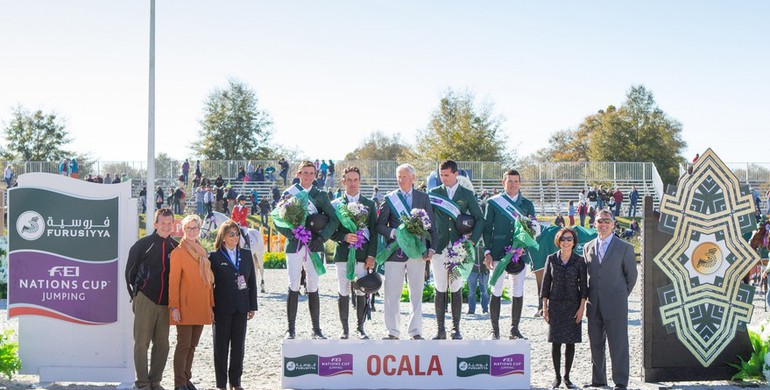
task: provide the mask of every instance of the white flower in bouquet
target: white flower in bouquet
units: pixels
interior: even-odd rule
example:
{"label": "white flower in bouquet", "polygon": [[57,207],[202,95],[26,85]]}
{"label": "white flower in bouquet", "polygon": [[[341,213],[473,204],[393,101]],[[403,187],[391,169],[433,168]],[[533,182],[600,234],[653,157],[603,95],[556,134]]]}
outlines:
{"label": "white flower in bouquet", "polygon": [[452,245],[447,248],[447,258],[443,264],[448,271],[450,279],[451,280],[461,277],[459,267],[465,260],[468,254],[464,244],[464,240],[461,239],[452,243]]}

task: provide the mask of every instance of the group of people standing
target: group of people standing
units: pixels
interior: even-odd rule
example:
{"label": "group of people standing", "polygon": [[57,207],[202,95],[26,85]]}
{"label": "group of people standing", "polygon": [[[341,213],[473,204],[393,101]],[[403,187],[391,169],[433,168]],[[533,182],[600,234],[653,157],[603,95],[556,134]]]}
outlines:
{"label": "group of people standing", "polygon": [[[146,390],[162,390],[161,381],[169,351],[169,325],[177,325],[177,343],[174,355],[174,389],[179,390],[195,390],[191,370],[195,352],[204,326],[214,323],[214,365],[217,389],[226,389],[228,382],[233,390],[242,390],[241,385],[247,321],[253,318],[257,309],[257,295],[256,276],[251,253],[239,246],[240,228],[234,221],[226,221],[219,229],[212,253],[207,253],[198,239],[202,222],[198,215],[189,215],[182,220],[183,237],[179,243],[170,237],[174,222],[174,213],[168,209],[157,209],[154,218],[155,232],[135,242],[130,251],[125,272],[125,276],[134,314],[134,362],[136,373],[135,388]],[[148,352],[152,343],[151,351],[148,371]]]}
{"label": "group of people standing", "polygon": [[[326,339],[320,325],[319,271],[312,259],[330,238],[336,242],[335,258],[338,284],[338,314],[342,328],[341,339],[350,338],[349,319],[351,284],[374,270],[378,262],[384,267],[384,304],[385,340],[402,340],[400,301],[405,278],[411,305],[406,338],[423,341],[422,300],[427,261],[434,275],[436,323],[434,340],[461,339],[462,279],[454,277],[446,269],[450,246],[464,238],[474,247],[483,239],[484,267],[492,271],[511,249],[517,217],[535,217],[534,205],[520,193],[521,177],[517,170],[507,170],[502,177],[503,192],[488,199],[483,212],[473,192],[459,185],[457,164],[449,159],[440,164],[441,185],[425,193],[414,188],[415,170],[409,163],[396,168],[397,190],[384,195],[379,208],[360,192],[361,172],[357,167],[345,167],[340,180],[345,192],[334,201],[312,184],[319,174],[313,161],[302,162],[296,174],[299,181],[284,191],[284,197],[307,199],[308,222],[304,226],[312,235],[294,234],[302,229],[275,226],[285,236],[288,284],[286,304],[287,324],[286,339],[295,339],[301,274],[305,273],[307,298],[313,339]],[[168,352],[168,324],[177,324],[177,350],[174,356],[175,390],[193,390],[190,368],[203,326],[214,322],[214,358],[217,387],[240,389],[246,325],[257,309],[256,276],[250,252],[239,246],[240,231],[237,222],[229,221],[221,226],[215,244],[215,251],[207,254],[197,239],[202,222],[196,214],[183,219],[184,237],[179,245],[169,237],[174,218],[170,210],[160,209],[155,213],[155,232],[139,240],[130,251],[125,277],[134,306],[136,388],[148,390],[161,390],[160,381]],[[543,317],[548,324],[555,372],[554,388],[563,383],[574,388],[569,376],[574,354],[574,343],[581,342],[583,314],[587,313],[593,368],[591,386],[606,386],[605,345],[609,340],[614,387],[623,389],[628,383],[629,367],[627,298],[636,283],[637,273],[633,248],[621,240],[612,238],[613,213],[601,209],[595,222],[599,237],[585,245],[584,258],[573,252],[578,235],[569,228],[560,229],[555,240],[559,250],[548,257],[540,290]],[[510,275],[511,311],[510,339],[525,339],[519,327],[521,316],[528,254],[523,253],[520,261],[510,264],[494,285],[489,306],[491,340],[501,339],[499,322],[505,274]],[[415,209],[423,211],[429,222],[426,235],[420,239],[426,250],[420,254],[400,249],[377,262],[379,235],[387,245],[398,243],[399,228]],[[355,336],[360,339],[371,338],[364,328],[367,300],[362,292],[356,289],[352,297],[355,309]],[[340,222],[337,209],[352,203],[360,204],[366,213],[364,229]],[[457,222],[462,215],[473,221],[471,229],[461,229]],[[347,269],[349,251],[355,251],[355,267]],[[565,344],[565,372],[561,375],[561,344]],[[317,213],[325,216],[326,222],[314,227]],[[146,357],[151,342],[153,346],[149,372]],[[447,307],[451,313],[451,329],[445,325]]]}

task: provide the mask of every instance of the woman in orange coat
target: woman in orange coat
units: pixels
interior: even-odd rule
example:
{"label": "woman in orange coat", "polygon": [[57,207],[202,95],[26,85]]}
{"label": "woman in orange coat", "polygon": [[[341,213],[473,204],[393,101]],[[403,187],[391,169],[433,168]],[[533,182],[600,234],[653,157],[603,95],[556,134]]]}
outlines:
{"label": "woman in orange coat", "polygon": [[169,282],[169,303],[171,319],[170,324],[177,325],[177,343],[174,355],[174,374],[175,390],[196,390],[195,386],[190,382],[192,365],[195,349],[199,341],[204,325],[212,324],[214,303],[212,286],[214,279],[207,253],[197,238],[202,224],[199,216],[192,214],[181,220],[184,234],[179,246],[171,252]]}

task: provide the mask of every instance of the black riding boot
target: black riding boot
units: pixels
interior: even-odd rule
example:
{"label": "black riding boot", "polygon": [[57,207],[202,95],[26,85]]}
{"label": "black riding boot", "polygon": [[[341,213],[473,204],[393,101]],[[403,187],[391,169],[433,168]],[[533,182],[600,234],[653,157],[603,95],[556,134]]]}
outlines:
{"label": "black riding boot", "polygon": [[356,304],[357,326],[356,331],[358,335],[359,339],[365,340],[370,338],[368,336],[364,330],[364,324],[366,320],[366,314],[367,300],[366,296],[355,296]]}
{"label": "black riding boot", "polygon": [[438,331],[435,337],[433,337],[433,340],[445,340],[446,338],[445,322],[446,302],[446,293],[436,291],[434,299],[434,303],[436,314],[436,319],[438,327]]}
{"label": "black riding boot", "polygon": [[312,328],[312,339],[327,339],[322,333],[320,326],[320,299],[318,291],[314,292],[307,292],[308,300],[308,304],[311,318]]}
{"label": "black riding boot", "polygon": [[451,293],[451,302],[452,322],[453,326],[451,336],[452,340],[462,340],[462,336],[460,330],[460,321],[462,313],[462,290]]}
{"label": "black riding boot", "polygon": [[285,335],[285,339],[293,339],[296,337],[295,328],[295,322],[297,313],[299,292],[295,291],[289,290],[287,300],[287,309],[288,329]]}
{"label": "black riding boot", "polygon": [[349,339],[349,326],[348,324],[349,314],[348,297],[340,295],[338,297],[338,304],[339,316],[342,326],[342,332],[339,339]]}
{"label": "black riding boot", "polygon": [[523,297],[511,297],[512,305],[512,314],[510,334],[510,339],[527,339],[519,332],[519,326],[523,305]]}
{"label": "black riding boot", "polygon": [[501,297],[492,295],[490,302],[489,309],[490,317],[492,326],[492,330],[490,335],[490,339],[495,340],[499,340],[500,338],[499,320],[501,308]]}

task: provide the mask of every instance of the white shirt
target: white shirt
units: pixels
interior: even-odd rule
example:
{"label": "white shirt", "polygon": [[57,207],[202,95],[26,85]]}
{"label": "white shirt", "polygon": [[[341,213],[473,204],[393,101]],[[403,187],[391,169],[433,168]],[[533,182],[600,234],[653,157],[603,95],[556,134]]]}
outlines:
{"label": "white shirt", "polygon": [[454,185],[450,187],[446,187],[448,198],[451,199],[453,198],[455,193],[458,188],[459,184],[459,181]]}
{"label": "white shirt", "polygon": [[225,248],[225,249],[230,259],[233,263],[237,262],[237,256],[236,252],[237,250],[237,246],[235,249],[231,250],[226,247]]}
{"label": "white shirt", "polygon": [[346,193],[345,195],[346,195],[348,202],[349,203],[354,203],[359,202],[360,194],[360,192],[353,196],[352,196]]}

